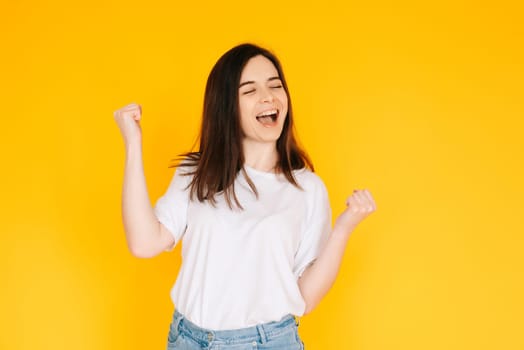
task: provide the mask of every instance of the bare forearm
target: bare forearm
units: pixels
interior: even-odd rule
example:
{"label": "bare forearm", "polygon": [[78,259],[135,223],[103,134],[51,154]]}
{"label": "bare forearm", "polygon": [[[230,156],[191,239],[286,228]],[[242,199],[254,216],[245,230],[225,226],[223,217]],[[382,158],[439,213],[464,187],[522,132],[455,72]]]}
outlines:
{"label": "bare forearm", "polygon": [[139,141],[126,145],[126,157],[122,197],[122,210],[123,220],[128,246],[133,255],[140,257],[147,257],[155,255],[162,250],[161,247],[156,247],[159,243],[160,225],[155,215],[149,199],[143,166],[141,144]]}
{"label": "bare forearm", "polygon": [[306,303],[306,308],[305,313],[312,311],[333,285],[338,274],[344,253],[349,237],[349,233],[341,232],[335,228],[329,238],[320,254],[313,264],[307,268],[300,278],[298,282],[301,293]]}
{"label": "bare forearm", "polygon": [[311,312],[329,290],[337,277],[347,243],[350,235],[361,221],[376,210],[376,205],[373,198],[368,190],[363,190],[354,190],[352,195],[347,199],[346,203],[347,207],[337,219],[329,239],[314,264],[309,267],[302,275],[298,282],[301,293],[306,303],[306,308],[305,313]]}

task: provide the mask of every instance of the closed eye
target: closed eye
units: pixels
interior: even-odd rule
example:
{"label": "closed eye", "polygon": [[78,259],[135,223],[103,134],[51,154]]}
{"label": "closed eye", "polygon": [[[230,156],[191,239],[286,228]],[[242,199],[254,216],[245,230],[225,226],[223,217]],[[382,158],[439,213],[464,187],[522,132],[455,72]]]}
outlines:
{"label": "closed eye", "polygon": [[278,85],[276,86],[271,86],[272,89],[279,89],[284,87],[282,85]]}
{"label": "closed eye", "polygon": [[253,90],[248,90],[243,92],[242,94],[245,95],[250,94],[256,91],[254,90],[256,89],[251,89]]}

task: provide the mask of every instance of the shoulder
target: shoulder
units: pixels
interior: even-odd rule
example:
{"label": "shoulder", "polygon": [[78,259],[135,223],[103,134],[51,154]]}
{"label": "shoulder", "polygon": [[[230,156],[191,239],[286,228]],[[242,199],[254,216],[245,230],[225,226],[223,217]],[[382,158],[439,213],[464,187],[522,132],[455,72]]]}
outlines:
{"label": "shoulder", "polygon": [[303,169],[295,170],[294,175],[298,183],[302,189],[308,193],[326,193],[327,191],[326,187],[322,179],[315,173],[308,169],[304,168]]}
{"label": "shoulder", "polygon": [[178,189],[183,190],[187,189],[191,184],[196,173],[197,166],[194,164],[184,160],[173,166],[175,170],[173,174],[171,182],[171,186],[173,186]]}
{"label": "shoulder", "polygon": [[194,175],[197,169],[197,166],[189,164],[179,164],[176,168],[175,172],[176,170],[177,175],[182,176],[189,176]]}
{"label": "shoulder", "polygon": [[324,218],[329,218],[331,210],[328,191],[321,177],[315,173],[307,169],[300,169],[295,172],[294,175],[304,194],[304,202],[307,213],[306,216],[312,220],[316,220],[321,217]]}
{"label": "shoulder", "polygon": [[180,160],[178,164],[176,164],[176,173],[180,176],[191,177],[196,174],[198,167],[199,162],[199,158],[193,154],[189,154]]}

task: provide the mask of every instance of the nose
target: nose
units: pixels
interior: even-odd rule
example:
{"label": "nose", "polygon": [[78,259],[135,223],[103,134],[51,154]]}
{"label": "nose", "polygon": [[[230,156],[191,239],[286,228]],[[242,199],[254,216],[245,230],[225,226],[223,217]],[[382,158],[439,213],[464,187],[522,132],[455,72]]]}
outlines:
{"label": "nose", "polygon": [[261,94],[260,98],[261,102],[265,103],[266,102],[273,102],[274,98],[274,96],[272,92],[269,88],[266,88],[261,90]]}

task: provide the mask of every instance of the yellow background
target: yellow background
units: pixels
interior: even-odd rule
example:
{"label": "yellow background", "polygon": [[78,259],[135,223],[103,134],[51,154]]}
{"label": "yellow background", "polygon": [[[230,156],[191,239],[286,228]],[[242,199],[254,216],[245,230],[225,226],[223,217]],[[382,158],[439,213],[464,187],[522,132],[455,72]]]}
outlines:
{"label": "yellow background", "polygon": [[272,49],[282,60],[294,102],[299,136],[329,189],[334,215],[343,210],[345,197],[355,188],[370,188],[379,208],[352,235],[337,283],[315,311],[301,320],[300,332],[308,349],[406,350],[433,349],[524,349],[524,253],[523,223],[524,39],[523,10],[518,1],[325,1],[321,2],[247,1],[26,1],[3,2],[0,17],[1,144],[0,349],[163,349],[173,308],[168,294],[180,264],[179,249],[150,260],[134,259],[127,250],[121,220],[120,203],[124,158],[123,143],[111,112],[133,101],[143,106],[144,162],[152,202],[165,192],[173,170],[167,168],[170,159],[191,147],[198,133],[205,79],[218,56],[237,43],[251,41]]}

